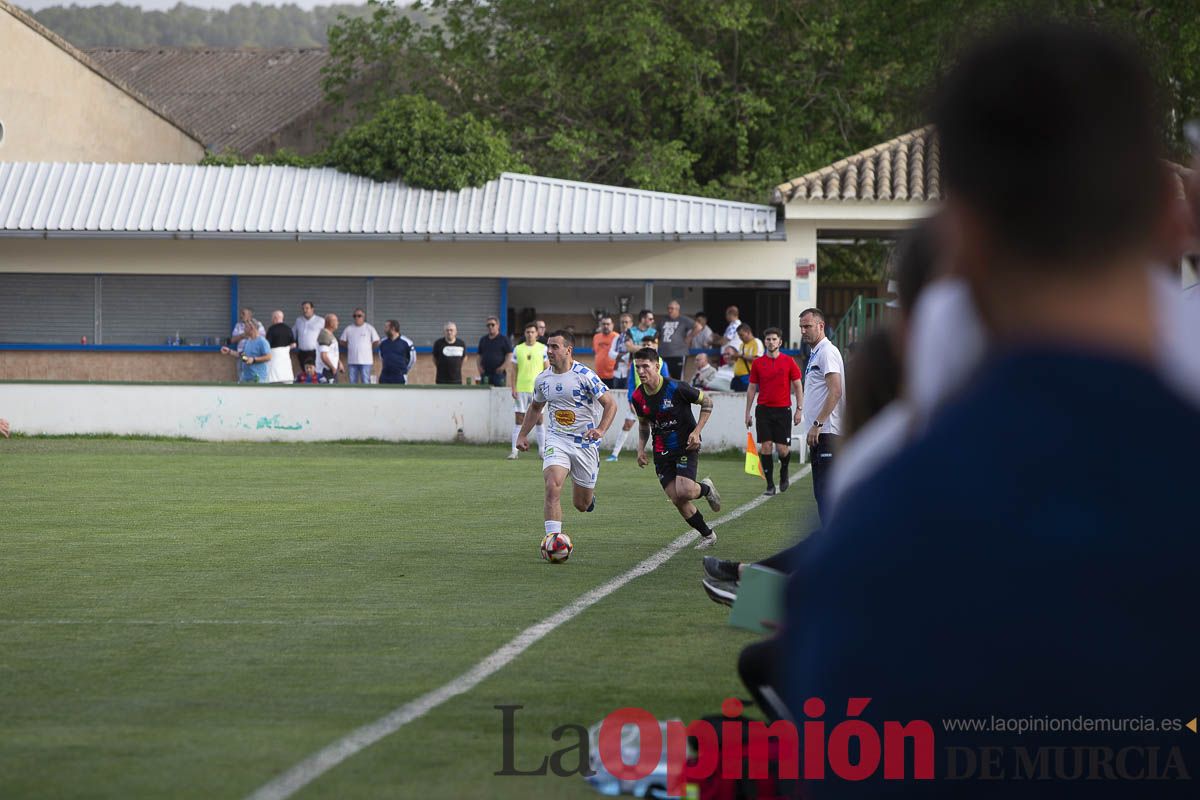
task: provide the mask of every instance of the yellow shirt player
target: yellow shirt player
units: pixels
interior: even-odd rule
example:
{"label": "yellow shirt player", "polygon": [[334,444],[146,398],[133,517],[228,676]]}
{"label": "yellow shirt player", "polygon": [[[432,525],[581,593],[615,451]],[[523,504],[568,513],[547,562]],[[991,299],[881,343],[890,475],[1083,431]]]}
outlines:
{"label": "yellow shirt player", "polygon": [[[519,458],[515,442],[533,397],[535,378],[548,367],[547,352],[546,345],[537,341],[537,327],[533,321],[525,326],[523,333],[524,340],[515,347],[512,357],[513,377],[511,383],[514,402],[515,422],[512,433],[512,449],[507,459],[512,460]],[[540,448],[544,449],[545,433],[543,421],[538,419],[536,433]]]}

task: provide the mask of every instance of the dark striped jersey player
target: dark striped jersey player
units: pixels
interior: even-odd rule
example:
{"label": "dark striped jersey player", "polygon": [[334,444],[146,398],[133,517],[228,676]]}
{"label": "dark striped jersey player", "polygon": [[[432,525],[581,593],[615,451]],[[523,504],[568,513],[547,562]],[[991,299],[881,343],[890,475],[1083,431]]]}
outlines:
{"label": "dark striped jersey player", "polygon": [[[665,493],[689,525],[700,533],[702,538],[696,548],[706,548],[716,542],[716,536],[692,501],[704,496],[713,512],[720,510],[720,497],[710,478],[696,481],[702,432],[712,412],[712,400],[701,390],[661,374],[658,352],[651,348],[643,348],[634,354],[634,367],[641,382],[631,395],[631,406],[640,422],[637,462],[643,468],[649,461],[646,450],[648,442],[652,444],[655,470]],[[691,405],[700,405],[699,419],[693,417]]]}

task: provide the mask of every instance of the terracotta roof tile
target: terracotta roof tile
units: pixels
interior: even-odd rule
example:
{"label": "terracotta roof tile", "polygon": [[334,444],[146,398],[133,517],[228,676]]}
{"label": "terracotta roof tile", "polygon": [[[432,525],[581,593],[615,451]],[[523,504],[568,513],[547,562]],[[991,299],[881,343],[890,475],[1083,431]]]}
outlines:
{"label": "terracotta roof tile", "polygon": [[329,60],[325,49],[239,49],[158,47],[146,49],[97,48],[88,51],[88,55],[106,70],[137,90],[201,135],[203,144],[211,151],[219,153],[231,149],[245,155],[255,154],[268,138],[291,123],[316,111],[323,105],[320,70]]}
{"label": "terracotta roof tile", "polygon": [[[812,201],[934,202],[942,198],[940,179],[940,145],[933,126],[926,126],[873,147],[776,187],[772,201],[777,204]],[[1175,179],[1177,192],[1182,193],[1184,180],[1192,171],[1174,162],[1165,162]]]}

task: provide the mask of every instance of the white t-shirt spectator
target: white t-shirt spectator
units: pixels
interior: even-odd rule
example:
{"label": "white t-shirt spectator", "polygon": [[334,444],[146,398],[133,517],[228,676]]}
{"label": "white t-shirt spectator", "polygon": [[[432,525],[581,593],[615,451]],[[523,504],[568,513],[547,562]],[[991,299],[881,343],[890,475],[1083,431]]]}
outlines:
{"label": "white t-shirt spectator", "polygon": [[724,334],[725,344],[730,344],[736,347],[740,347],[741,342],[737,334],[738,329],[742,323],[740,320],[734,320],[728,324]]}
{"label": "white t-shirt spectator", "polygon": [[311,319],[306,319],[302,316],[298,316],[293,326],[293,332],[296,339],[298,350],[315,351],[317,347],[317,338],[324,326],[324,318],[315,314]]}
{"label": "white t-shirt spectator", "polygon": [[819,430],[820,434],[841,434],[840,424],[845,407],[845,401],[847,388],[844,382],[844,366],[841,354],[828,338],[824,338],[813,349],[806,365],[804,379],[804,400],[801,426],[806,432],[823,408],[828,396],[827,376],[835,373],[843,376],[843,393],[830,416]]}
{"label": "white t-shirt spectator", "polygon": [[[245,324],[240,320],[231,331],[231,338],[245,335]],[[236,349],[238,353],[242,353],[244,350],[246,339],[242,338],[237,344]],[[264,327],[260,321],[257,325],[259,336],[264,337],[266,332]]]}
{"label": "white t-shirt spectator", "polygon": [[[317,350],[317,365],[319,374],[325,369],[330,369],[336,376],[340,355],[340,349],[337,340],[331,336],[329,343],[318,343]],[[326,365],[322,355],[327,353],[330,364]]]}
{"label": "white t-shirt spectator", "polygon": [[370,365],[374,363],[373,343],[382,341],[375,328],[369,322],[358,325],[352,324],[345,327],[341,335],[341,341],[347,344],[347,365]]}

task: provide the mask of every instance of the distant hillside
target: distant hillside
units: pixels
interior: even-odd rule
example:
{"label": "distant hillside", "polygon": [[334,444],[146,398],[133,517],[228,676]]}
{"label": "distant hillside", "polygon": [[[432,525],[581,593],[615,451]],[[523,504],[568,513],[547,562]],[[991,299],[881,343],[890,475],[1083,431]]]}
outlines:
{"label": "distant hillside", "polygon": [[[137,7],[118,4],[88,7],[74,6],[53,6],[34,13],[38,21],[80,48],[105,47],[141,48],[159,46],[190,47],[322,47],[326,45],[326,29],[341,14],[356,17],[366,17],[370,10],[365,4],[341,4],[303,9],[295,5],[274,6],[257,4],[236,5],[228,10],[210,10],[181,4],[168,11],[144,11]],[[414,19],[424,19],[420,12],[410,12]]]}

